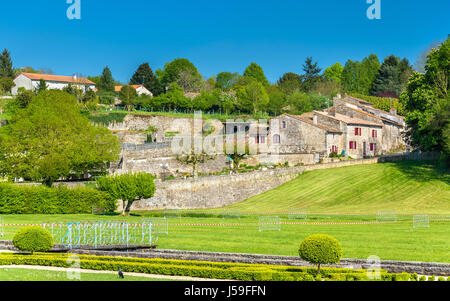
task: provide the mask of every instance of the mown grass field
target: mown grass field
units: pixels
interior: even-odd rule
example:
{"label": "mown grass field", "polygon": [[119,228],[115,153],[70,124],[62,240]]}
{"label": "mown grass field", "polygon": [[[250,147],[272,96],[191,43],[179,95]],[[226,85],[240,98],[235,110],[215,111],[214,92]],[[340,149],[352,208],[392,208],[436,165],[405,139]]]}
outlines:
{"label": "mown grass field", "polygon": [[331,169],[317,170],[304,173],[296,179],[268,192],[252,197],[245,201],[228,207],[245,211],[257,211],[261,212],[280,211],[292,209],[307,209],[311,212],[330,213],[373,214],[379,211],[393,210],[400,214],[450,214],[450,174],[439,170],[433,165],[421,162],[405,161],[403,162],[353,166]]}
{"label": "mown grass field", "polygon": [[[342,243],[345,258],[367,258],[373,254],[384,260],[429,261],[450,263],[450,205],[449,174],[440,172],[432,165],[410,162],[371,165],[356,166],[308,172],[278,188],[229,207],[218,209],[184,211],[181,217],[169,218],[169,234],[159,235],[158,248],[169,249],[285,255],[298,255],[298,248],[302,240],[312,234],[319,233],[332,235]],[[88,215],[14,215],[4,216],[5,224],[39,224],[45,222],[68,221],[123,220],[138,222],[152,216],[163,216],[163,211],[133,212],[131,217]],[[267,231],[259,232],[258,218],[262,215],[276,215],[282,219],[281,231]],[[376,223],[376,211],[395,210],[398,215],[398,222]],[[413,215],[429,214],[431,218],[430,227],[413,229]],[[308,218],[304,220],[292,220],[287,213],[292,209],[308,209]],[[221,214],[228,210],[238,210],[241,215],[240,219],[221,218]],[[6,226],[4,239],[11,239],[20,226]]]}

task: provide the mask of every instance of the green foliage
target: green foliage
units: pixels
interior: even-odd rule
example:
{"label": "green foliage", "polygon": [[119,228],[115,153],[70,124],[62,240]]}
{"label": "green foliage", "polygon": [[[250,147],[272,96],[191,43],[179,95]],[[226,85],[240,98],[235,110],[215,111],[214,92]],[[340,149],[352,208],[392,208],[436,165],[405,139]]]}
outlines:
{"label": "green foliage", "polygon": [[143,85],[147,89],[152,92],[154,96],[158,96],[164,92],[164,88],[161,84],[158,78],[154,75],[152,70],[148,63],[142,63],[138,68],[130,80],[129,85]]}
{"label": "green foliage", "polygon": [[14,246],[18,249],[22,251],[32,252],[45,252],[50,250],[53,246],[53,239],[49,231],[41,227],[34,226],[30,226],[21,229],[15,234],[12,242]]}
{"label": "green foliage", "polygon": [[128,109],[129,110],[131,110],[134,105],[134,103],[138,96],[136,90],[131,86],[123,86],[120,91],[119,93],[119,97],[122,102]]}
{"label": "green foliage", "polygon": [[310,99],[308,95],[302,92],[294,92],[294,93],[288,96],[287,99],[287,103],[289,104],[290,108],[290,113],[299,115],[308,112],[312,111],[313,108]]}
{"label": "green foliage", "polygon": [[373,54],[368,57],[364,58],[362,62],[349,60],[346,63],[342,72],[342,85],[345,91],[349,93],[358,93],[368,95],[371,87],[380,67],[379,61],[376,55]]}
{"label": "green foliage", "polygon": [[226,72],[222,72],[218,74],[216,78],[215,87],[224,91],[228,91],[229,90],[236,84],[239,79],[240,75],[237,73]]}
{"label": "green foliage", "polygon": [[99,103],[109,105],[114,104],[116,96],[116,93],[114,92],[100,91],[99,90],[97,94],[99,98]]}
{"label": "green foliage", "polygon": [[401,96],[401,100],[407,113],[405,119],[408,126],[407,137],[410,144],[423,150],[435,150],[443,152],[448,159],[450,155],[449,148],[450,141],[449,130],[450,125],[449,121],[450,111],[450,99],[448,94],[448,90],[450,86],[450,55],[450,39],[448,39],[438,48],[429,53],[425,67],[425,74],[414,73],[409,80],[406,90]]}
{"label": "green foliage", "polygon": [[323,76],[326,80],[333,81],[339,83],[342,81],[342,75],[344,67],[338,62],[333,65],[325,69]]}
{"label": "green foliage", "polygon": [[115,81],[112,75],[112,73],[108,66],[106,66],[103,70],[102,74],[99,79],[98,88],[100,91],[113,92],[115,91]]}
{"label": "green foliage", "polygon": [[57,179],[84,174],[90,171],[105,172],[109,162],[117,160],[120,150],[118,138],[111,134],[108,129],[92,125],[89,119],[81,115],[79,106],[75,98],[64,92],[52,90],[42,92],[34,98],[27,108],[17,111],[6,126],[0,128],[0,173],[10,178],[21,178],[45,182],[48,186]]}
{"label": "green foliage", "polygon": [[268,86],[269,85],[269,81],[267,79],[261,66],[253,62],[245,69],[245,70],[243,74],[244,77],[252,78],[264,86]]}
{"label": "green foliage", "polygon": [[173,83],[176,83],[183,88],[186,92],[195,92],[200,89],[202,79],[201,75],[195,66],[187,59],[180,58],[166,64],[164,70],[161,75],[160,80],[162,85],[166,87]]}
{"label": "green foliage", "polygon": [[15,86],[13,79],[8,77],[0,77],[0,94],[6,93],[10,93],[12,88]]}
{"label": "green foliage", "polygon": [[301,76],[297,74],[292,72],[290,72],[283,74],[283,75],[277,82],[277,86],[287,95],[289,95],[295,92],[300,92],[302,89],[302,78]]}
{"label": "green foliage", "polygon": [[313,61],[312,57],[307,57],[303,66],[303,69],[304,73],[302,76],[303,89],[306,93],[307,92],[311,91],[315,84],[321,80],[320,71],[321,73],[321,68],[318,67],[318,63],[317,62],[313,63]]}
{"label": "green foliage", "polygon": [[406,113],[403,102],[396,98],[386,97],[367,96],[367,95],[360,94],[354,93],[356,94],[351,94],[351,96],[357,98],[362,99],[371,103],[374,105],[374,108],[382,110],[388,112],[393,108],[397,109],[397,114],[402,116]]}
{"label": "green foliage", "polygon": [[320,272],[320,264],[332,264],[339,263],[343,253],[341,244],[334,238],[328,235],[320,234],[313,234],[305,239],[301,244],[299,250],[299,254],[302,259],[310,263],[318,265]]}
{"label": "green foliage", "polygon": [[243,86],[239,86],[236,93],[237,97],[237,108],[243,111],[256,113],[258,111],[262,110],[266,107],[269,102],[269,97],[262,83],[251,79],[248,84]]}
{"label": "green foliage", "polygon": [[127,113],[121,112],[111,112],[107,113],[98,113],[93,115],[89,115],[88,117],[92,122],[106,126],[113,123],[121,123],[127,115]]}
{"label": "green foliage", "polygon": [[10,53],[7,49],[4,49],[0,57],[0,78],[6,77],[9,78],[13,78],[14,76],[13,65]]}
{"label": "green foliage", "polygon": [[155,192],[154,176],[146,173],[127,173],[129,174],[114,175],[98,178],[97,181],[98,189],[109,193],[115,200],[122,200],[123,204],[123,208],[122,215],[129,215],[131,207],[134,201],[144,199],[151,198]]}
{"label": "green foliage", "polygon": [[45,80],[42,79],[41,78],[37,87],[36,93],[40,93],[48,89],[48,87]]}
{"label": "green foliage", "polygon": [[16,97],[16,101],[18,105],[22,108],[26,108],[35,96],[35,93],[29,90],[25,90],[23,89],[19,91],[17,96]]}
{"label": "green foliage", "polygon": [[0,200],[0,213],[5,214],[72,214],[91,213],[92,206],[96,206],[104,209],[108,212],[112,212],[116,209],[115,200],[111,198],[109,194],[92,189],[84,188],[86,187],[68,188],[59,186],[50,188],[43,186],[22,186],[5,183],[0,183],[0,194],[2,197]]}
{"label": "green foliage", "polygon": [[407,59],[400,60],[400,58],[392,55],[387,57],[386,57],[377,74],[373,81],[372,86],[370,90],[370,94],[376,96],[387,91],[395,93],[398,96],[406,87],[408,80],[412,73],[412,68],[409,63]]}

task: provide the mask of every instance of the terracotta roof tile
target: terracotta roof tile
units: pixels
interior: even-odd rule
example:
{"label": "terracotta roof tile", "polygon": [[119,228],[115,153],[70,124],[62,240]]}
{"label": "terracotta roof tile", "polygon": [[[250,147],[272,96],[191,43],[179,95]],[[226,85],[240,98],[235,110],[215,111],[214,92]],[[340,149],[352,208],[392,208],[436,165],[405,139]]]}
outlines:
{"label": "terracotta roof tile", "polygon": [[78,77],[75,79],[71,76],[65,76],[51,75],[43,74],[31,73],[27,73],[23,72],[22,74],[32,80],[42,80],[54,82],[72,83],[77,84],[84,84],[95,85],[95,83],[87,79],[82,77]]}

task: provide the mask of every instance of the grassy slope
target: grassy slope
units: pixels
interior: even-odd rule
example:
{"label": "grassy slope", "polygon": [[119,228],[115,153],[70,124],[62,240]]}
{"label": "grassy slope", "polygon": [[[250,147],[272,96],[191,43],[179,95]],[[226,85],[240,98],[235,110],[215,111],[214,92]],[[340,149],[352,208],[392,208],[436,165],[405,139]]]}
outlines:
{"label": "grassy slope", "polygon": [[378,211],[394,210],[401,214],[450,214],[450,174],[438,172],[434,166],[425,163],[406,161],[406,162],[352,166],[333,169],[319,170],[304,173],[296,179],[268,192],[253,197],[243,202],[229,207],[246,211],[280,211],[292,209],[305,209],[316,212],[364,214],[373,214]]}

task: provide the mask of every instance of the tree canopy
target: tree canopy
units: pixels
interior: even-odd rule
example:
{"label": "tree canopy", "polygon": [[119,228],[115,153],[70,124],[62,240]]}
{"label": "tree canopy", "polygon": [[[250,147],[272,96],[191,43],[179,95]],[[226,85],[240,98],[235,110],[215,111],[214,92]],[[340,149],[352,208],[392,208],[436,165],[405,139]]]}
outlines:
{"label": "tree canopy", "polygon": [[103,71],[101,77],[100,75],[98,86],[99,90],[111,92],[114,92],[115,90],[115,82],[111,71],[108,66],[106,66]]}
{"label": "tree canopy", "polygon": [[261,66],[253,62],[245,69],[245,70],[243,74],[244,77],[252,78],[253,79],[260,83],[264,86],[268,86],[269,85],[269,81],[267,79]]}
{"label": "tree canopy", "polygon": [[72,176],[78,176],[90,172],[103,173],[111,161],[117,160],[120,150],[120,145],[118,139],[110,133],[108,129],[92,125],[89,119],[80,113],[80,107],[74,97],[63,91],[50,90],[42,92],[36,96],[26,108],[17,111],[6,126],[0,127],[0,174],[12,178],[22,178],[37,181],[50,185],[59,178],[68,178]]}
{"label": "tree canopy", "polygon": [[157,96],[164,92],[164,89],[159,80],[154,74],[151,68],[148,63],[142,63],[138,68],[131,78],[129,84],[132,85],[143,85],[147,89],[152,92],[154,96]]}

